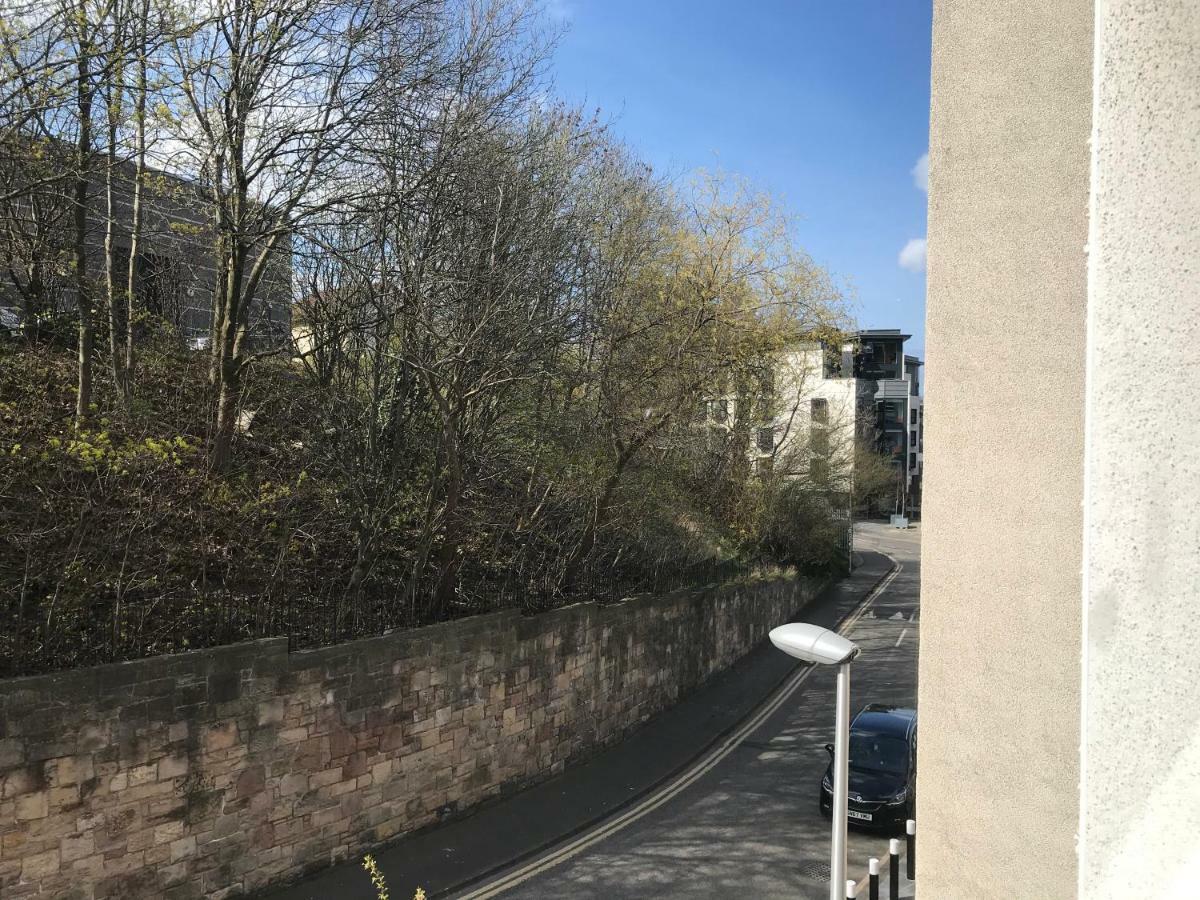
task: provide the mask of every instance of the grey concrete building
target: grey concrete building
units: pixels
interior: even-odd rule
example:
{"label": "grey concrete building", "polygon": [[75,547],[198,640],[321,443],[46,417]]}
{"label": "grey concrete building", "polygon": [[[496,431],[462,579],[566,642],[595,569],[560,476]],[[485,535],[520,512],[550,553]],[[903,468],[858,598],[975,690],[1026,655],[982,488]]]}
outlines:
{"label": "grey concrete building", "polygon": [[[136,264],[139,301],[145,312],[176,329],[181,337],[198,347],[209,337],[216,273],[214,232],[208,199],[201,184],[153,169],[147,173],[143,201],[143,221]],[[73,237],[71,182],[66,178],[35,186],[28,195],[17,197],[6,203],[4,228],[0,235],[0,305],[7,328],[19,327],[34,318],[69,315],[76,300],[69,252]],[[290,339],[291,305],[290,241],[285,240],[275,253],[250,308],[249,329],[254,341],[277,342]],[[102,160],[96,162],[97,173],[89,188],[88,267],[95,297],[103,295],[105,237],[108,219]],[[119,165],[114,182],[113,216],[115,256],[123,284],[130,253],[134,169],[127,163]],[[29,268],[40,255],[37,291],[31,291]]]}
{"label": "grey concrete building", "polygon": [[1200,363],[1200,8],[1191,0],[1034,0],[996,4],[935,0],[930,148],[927,344],[928,441],[924,492],[917,893],[924,898],[1126,898],[1196,896],[1200,820],[1200,636],[1194,613],[1200,582],[1200,422],[1184,408]]}

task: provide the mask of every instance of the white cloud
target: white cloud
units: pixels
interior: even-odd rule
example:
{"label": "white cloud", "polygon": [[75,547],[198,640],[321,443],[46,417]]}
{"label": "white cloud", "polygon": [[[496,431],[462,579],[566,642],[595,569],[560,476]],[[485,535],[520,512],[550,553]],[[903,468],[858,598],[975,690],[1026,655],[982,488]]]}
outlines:
{"label": "white cloud", "polygon": [[911,171],[916,188],[928,194],[929,164],[929,154],[927,152],[918,159]]}
{"label": "white cloud", "polygon": [[926,238],[915,238],[909,240],[899,254],[898,262],[901,267],[914,272],[924,272],[926,264]]}

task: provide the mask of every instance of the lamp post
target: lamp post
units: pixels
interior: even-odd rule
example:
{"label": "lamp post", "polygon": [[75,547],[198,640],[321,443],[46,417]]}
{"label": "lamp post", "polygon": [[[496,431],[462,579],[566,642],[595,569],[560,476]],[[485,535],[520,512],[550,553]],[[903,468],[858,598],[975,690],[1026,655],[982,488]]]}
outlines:
{"label": "lamp post", "polygon": [[853,510],[854,506],[853,497],[853,469],[851,469],[849,480],[849,485],[847,501],[847,523],[848,535],[847,539],[848,551],[848,574],[853,574],[853,553],[854,543],[853,520]]}
{"label": "lamp post", "polygon": [[835,720],[834,783],[832,813],[830,900],[842,900],[846,882],[846,835],[848,812],[848,764],[850,663],[861,650],[858,646],[834,631],[808,623],[790,623],[773,629],[768,637],[775,646],[792,657],[811,663],[837,666],[836,713]]}

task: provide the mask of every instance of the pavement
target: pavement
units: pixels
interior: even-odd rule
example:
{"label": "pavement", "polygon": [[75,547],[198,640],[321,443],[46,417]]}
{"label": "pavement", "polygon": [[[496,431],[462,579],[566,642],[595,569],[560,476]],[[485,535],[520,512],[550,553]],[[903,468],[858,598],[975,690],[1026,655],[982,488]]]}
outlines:
{"label": "pavement", "polygon": [[[712,897],[732,895],[827,897],[829,825],[817,809],[818,785],[827,760],[823,747],[833,733],[833,672],[798,664],[766,643],[619,743],[535,786],[482,807],[462,819],[405,837],[374,852],[393,897],[408,899],[419,885],[432,897],[482,898],[495,896],[577,898],[669,896]],[[799,618],[832,628],[844,622],[847,634],[864,648],[852,676],[852,705],[879,702],[916,704],[918,533],[866,522],[855,529],[858,564],[853,574],[832,584],[807,605]],[[376,897],[357,859],[261,895],[278,900]],[[850,875],[865,878],[869,855],[886,861],[887,836],[851,832],[848,842]],[[865,610],[862,601],[886,580],[886,584]],[[907,883],[900,896],[913,896]]]}

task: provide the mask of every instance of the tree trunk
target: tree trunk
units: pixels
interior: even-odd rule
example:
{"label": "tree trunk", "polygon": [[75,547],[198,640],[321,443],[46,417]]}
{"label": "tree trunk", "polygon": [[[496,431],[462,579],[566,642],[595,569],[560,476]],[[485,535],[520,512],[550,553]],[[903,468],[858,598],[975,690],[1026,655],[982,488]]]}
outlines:
{"label": "tree trunk", "polygon": [[[117,106],[120,100],[110,99],[108,111],[108,142],[105,184],[106,215],[104,248],[105,252],[105,287],[108,306],[109,344],[113,382],[119,402],[125,407],[127,395],[121,332],[119,292],[117,285],[115,236],[116,216],[114,189],[114,179],[116,175]],[[120,84],[115,84],[111,90],[120,91]]]}
{"label": "tree trunk", "polygon": [[[218,275],[214,289],[210,320],[210,346],[209,383],[212,388],[217,389],[221,380],[220,370],[222,355],[222,347],[225,331],[225,317],[228,305],[227,296],[227,278]],[[218,234],[215,250],[216,258],[228,261],[230,257],[227,237],[223,231],[218,217]]]}
{"label": "tree trunk", "polygon": [[136,296],[137,286],[137,258],[140,251],[142,222],[142,205],[145,175],[146,137],[145,123],[148,86],[146,48],[149,4],[144,1],[137,24],[137,36],[138,70],[134,112],[135,120],[136,161],[132,203],[129,263],[126,281],[125,357],[124,361],[125,379],[123,400],[128,410],[132,402],[136,365],[135,326],[137,308]]}
{"label": "tree trunk", "polygon": [[447,423],[444,429],[446,448],[447,476],[445,495],[443,539],[435,560],[438,577],[432,600],[435,614],[442,615],[448,607],[454,595],[458,571],[461,561],[459,557],[460,543],[460,523],[459,508],[461,501],[463,477],[457,431],[455,427]]}
{"label": "tree trunk", "polygon": [[232,453],[232,444],[236,423],[238,401],[241,387],[240,382],[240,368],[232,358],[222,358],[216,413],[210,459],[212,469],[217,472],[224,472],[228,469]]}
{"label": "tree trunk", "polygon": [[617,456],[613,472],[607,479],[590,515],[580,542],[570,556],[564,570],[564,589],[569,590],[575,587],[584,565],[593,550],[600,530],[608,521],[609,507],[625,470],[630,462],[648,441],[670,421],[672,413],[664,413],[657,421],[628,443],[616,442]]}
{"label": "tree trunk", "polygon": [[92,400],[92,363],[94,339],[92,300],[87,271],[87,221],[93,91],[90,82],[90,64],[91,46],[87,31],[86,10],[81,6],[77,26],[80,30],[77,67],[76,107],[79,130],[75,156],[74,213],[74,241],[73,252],[77,310],[79,315],[78,336],[78,384],[75,422],[77,427],[83,424],[89,414]]}
{"label": "tree trunk", "polygon": [[238,401],[240,396],[242,368],[240,359],[241,299],[244,260],[235,240],[229,240],[230,253],[226,257],[226,275],[216,357],[217,395],[210,463],[215,472],[225,472],[231,460],[233,439],[235,431]]}
{"label": "tree trunk", "polygon": [[614,472],[610,475],[588,518],[583,535],[568,559],[564,572],[564,589],[569,591],[576,586],[583,569],[595,546],[599,531],[608,521],[609,506],[618,486],[624,470],[636,451],[626,448],[620,451]]}

